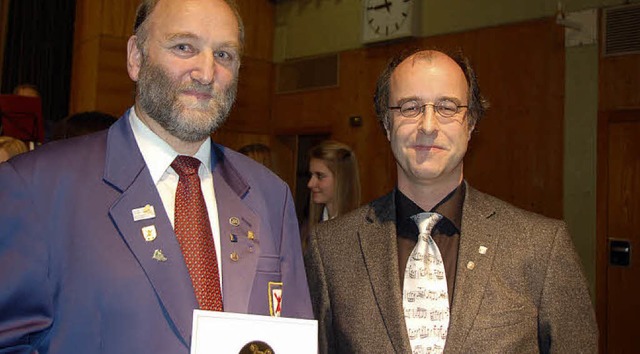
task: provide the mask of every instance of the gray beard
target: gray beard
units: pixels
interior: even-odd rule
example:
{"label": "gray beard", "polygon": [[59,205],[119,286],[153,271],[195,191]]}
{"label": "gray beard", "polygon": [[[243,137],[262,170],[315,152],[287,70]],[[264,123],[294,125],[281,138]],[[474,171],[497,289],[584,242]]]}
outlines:
{"label": "gray beard", "polygon": [[[214,92],[211,84],[207,85],[194,81],[185,86],[173,81],[162,68],[156,65],[149,63],[147,58],[145,58],[140,69],[139,78],[137,85],[137,96],[139,105],[147,115],[173,136],[185,142],[195,142],[204,140],[217,130],[226,120],[235,100],[237,89],[237,79],[233,81],[223,93]],[[178,100],[179,92],[186,88],[196,91],[210,94],[214,96],[200,109],[188,108]]]}

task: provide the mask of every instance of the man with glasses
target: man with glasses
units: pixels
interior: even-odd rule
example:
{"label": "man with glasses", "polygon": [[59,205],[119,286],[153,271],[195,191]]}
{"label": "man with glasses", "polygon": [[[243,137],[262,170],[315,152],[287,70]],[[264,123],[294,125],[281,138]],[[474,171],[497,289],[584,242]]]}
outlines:
{"label": "man with glasses", "polygon": [[585,278],[564,223],[522,210],[475,190],[463,179],[463,159],[472,133],[487,106],[480,93],[475,74],[466,58],[435,51],[419,51],[402,55],[392,60],[379,78],[375,95],[376,112],[390,142],[397,164],[397,189],[342,218],[323,223],[313,231],[305,258],[315,315],[319,321],[319,340],[322,353],[392,353],[543,352],[581,353],[597,351],[597,328]]}

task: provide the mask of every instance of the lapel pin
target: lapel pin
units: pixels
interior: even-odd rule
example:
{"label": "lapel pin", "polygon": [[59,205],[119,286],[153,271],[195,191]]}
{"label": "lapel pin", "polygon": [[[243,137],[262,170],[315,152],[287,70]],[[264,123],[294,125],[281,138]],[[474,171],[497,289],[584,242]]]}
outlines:
{"label": "lapel pin", "polygon": [[162,251],[163,250],[156,249],[154,252],[153,256],[152,258],[160,262],[164,262],[168,260],[167,259],[164,255]]}
{"label": "lapel pin", "polygon": [[237,236],[234,234],[229,234],[230,240],[232,242],[237,242],[238,240]]}
{"label": "lapel pin", "polygon": [[486,254],[487,250],[487,247],[483,246],[480,246],[478,251],[479,251],[480,254]]}
{"label": "lapel pin", "polygon": [[468,268],[466,269],[473,270],[475,267],[475,263],[473,261],[469,261],[466,266]]}
{"label": "lapel pin", "polygon": [[236,227],[240,225],[240,222],[238,218],[236,217],[231,217],[229,220],[229,222],[231,225]]}
{"label": "lapel pin", "polygon": [[247,234],[248,239],[250,240],[254,240],[255,236],[253,231],[248,231]]}
{"label": "lapel pin", "polygon": [[132,212],[134,221],[138,221],[143,220],[155,218],[155,211],[153,206],[148,204],[141,208],[139,208],[133,209]]}
{"label": "lapel pin", "polygon": [[239,257],[237,251],[236,253],[235,251],[230,254],[230,259],[235,262],[238,261]]}
{"label": "lapel pin", "polygon": [[145,241],[150,242],[156,239],[157,235],[155,225],[152,225],[144,227],[141,230]]}

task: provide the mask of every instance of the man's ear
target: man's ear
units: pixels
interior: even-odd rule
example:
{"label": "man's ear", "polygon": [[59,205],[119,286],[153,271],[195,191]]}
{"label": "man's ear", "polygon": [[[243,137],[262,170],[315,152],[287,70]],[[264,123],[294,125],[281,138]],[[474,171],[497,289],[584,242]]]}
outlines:
{"label": "man's ear", "polygon": [[390,128],[391,123],[389,118],[387,114],[384,125],[385,133],[388,140],[389,141],[391,141],[391,131],[390,133],[391,126]]}
{"label": "man's ear", "polygon": [[475,128],[475,124],[470,126],[469,125],[468,140],[469,142],[471,139],[472,134]]}
{"label": "man's ear", "polygon": [[139,72],[141,67],[143,54],[141,49],[137,46],[137,36],[133,35],[129,38],[127,45],[127,69],[129,76],[134,82],[138,81]]}

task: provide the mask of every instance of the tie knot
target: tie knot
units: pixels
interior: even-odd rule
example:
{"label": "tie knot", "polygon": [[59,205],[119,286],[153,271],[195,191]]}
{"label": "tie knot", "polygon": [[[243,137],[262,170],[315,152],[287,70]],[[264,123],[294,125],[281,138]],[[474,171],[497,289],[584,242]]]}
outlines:
{"label": "tie knot", "polygon": [[201,163],[197,158],[192,157],[183,155],[178,155],[175,159],[171,164],[171,166],[176,172],[180,177],[185,176],[193,175],[198,173],[198,169]]}
{"label": "tie knot", "polygon": [[440,214],[432,212],[422,212],[411,217],[418,227],[420,234],[428,233],[430,234],[432,229],[438,222],[443,217]]}

